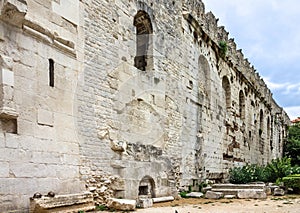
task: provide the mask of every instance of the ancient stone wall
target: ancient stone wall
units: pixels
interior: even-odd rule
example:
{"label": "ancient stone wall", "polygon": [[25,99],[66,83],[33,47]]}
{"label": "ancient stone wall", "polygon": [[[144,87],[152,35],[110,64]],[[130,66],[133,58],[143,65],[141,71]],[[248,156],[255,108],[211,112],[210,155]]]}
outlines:
{"label": "ancient stone wall", "polygon": [[[157,197],[167,195],[176,195],[178,189],[192,187],[197,190],[199,182],[207,180],[224,181],[230,167],[247,163],[265,164],[272,159],[281,156],[283,142],[289,120],[285,112],[274,101],[271,93],[254,68],[237,48],[233,39],[229,39],[227,31],[217,25],[217,20],[211,12],[206,13],[202,2],[198,0],[164,1],[146,0],[142,1],[112,0],[62,0],[5,0],[0,2],[0,75],[1,106],[0,163],[0,205],[4,211],[9,210],[23,211],[29,208],[29,197],[38,192],[45,194],[52,190],[59,194],[80,192],[86,189],[92,191],[97,204],[103,204],[109,196],[135,199],[139,196]],[[228,50],[224,51],[224,43]]]}
{"label": "ancient stone wall", "polygon": [[[87,167],[83,165],[82,170],[86,174],[84,178],[89,179],[89,172],[93,173],[99,168],[125,179],[125,191],[118,194],[128,198],[136,198],[140,192],[139,188],[144,176],[151,177],[155,184],[156,196],[164,195],[172,192],[174,188],[192,186],[206,179],[220,181],[226,178],[227,171],[230,167],[247,163],[265,164],[282,153],[282,140],[286,134],[285,130],[288,118],[284,111],[276,105],[269,90],[261,78],[243,55],[241,50],[237,50],[233,39],[229,39],[227,31],[217,25],[217,20],[211,12],[205,13],[202,1],[119,1],[85,1],[85,58],[84,83],[78,96],[80,108],[79,112],[81,119],[79,125],[82,136],[81,147]],[[228,49],[224,54],[219,42],[227,44]],[[91,132],[85,131],[89,125]]]}
{"label": "ancient stone wall", "polygon": [[79,166],[81,162],[79,154],[79,145],[75,129],[77,124],[74,114],[74,92],[77,86],[77,78],[80,71],[80,49],[78,44],[78,24],[70,18],[55,12],[54,3],[50,0],[43,1],[5,0],[0,2],[0,43],[1,99],[0,162],[0,200],[1,212],[12,211],[24,212],[28,211],[30,197],[37,192],[44,194],[53,191],[59,194],[80,192],[85,188],[79,177]]}

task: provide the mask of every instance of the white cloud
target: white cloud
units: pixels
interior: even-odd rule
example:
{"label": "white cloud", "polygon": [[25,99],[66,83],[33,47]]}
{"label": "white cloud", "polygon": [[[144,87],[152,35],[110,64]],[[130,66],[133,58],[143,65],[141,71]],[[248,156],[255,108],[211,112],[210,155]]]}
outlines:
{"label": "white cloud", "polygon": [[300,106],[294,106],[290,107],[284,107],[284,109],[287,113],[289,116],[291,120],[296,119],[298,117],[300,117]]}
{"label": "white cloud", "polygon": [[292,83],[288,82],[282,83],[276,83],[271,81],[269,77],[263,77],[264,80],[268,87],[269,89],[270,87],[271,91],[280,91],[282,94],[287,95],[292,95],[290,94],[299,95],[300,93],[300,83]]}

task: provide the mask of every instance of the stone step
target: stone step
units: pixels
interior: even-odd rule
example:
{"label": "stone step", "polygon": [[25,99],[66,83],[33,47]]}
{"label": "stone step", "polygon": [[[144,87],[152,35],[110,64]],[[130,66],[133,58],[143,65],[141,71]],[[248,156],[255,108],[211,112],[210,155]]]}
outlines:
{"label": "stone step", "polygon": [[265,184],[214,184],[213,186],[212,184],[212,189],[265,189]]}
{"label": "stone step", "polygon": [[262,193],[260,192],[265,192],[265,190],[263,189],[242,189],[244,188],[236,189],[232,189],[226,188],[228,189],[222,188],[223,189],[218,188],[214,188],[210,191],[217,192],[221,192],[225,195],[237,195],[238,193],[238,192],[242,191],[257,192]]}

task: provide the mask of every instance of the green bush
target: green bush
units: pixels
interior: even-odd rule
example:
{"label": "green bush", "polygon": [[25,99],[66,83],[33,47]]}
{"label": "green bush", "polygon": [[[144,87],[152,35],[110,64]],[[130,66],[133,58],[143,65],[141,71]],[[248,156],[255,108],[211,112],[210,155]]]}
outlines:
{"label": "green bush", "polygon": [[270,162],[265,168],[265,170],[266,180],[269,182],[274,182],[278,179],[285,177],[291,173],[292,166],[291,165],[291,159],[286,157],[285,157],[281,159],[275,159]]}
{"label": "green bush", "polygon": [[266,181],[265,173],[264,171],[264,167],[256,165],[246,165],[242,167],[235,167],[229,170],[229,180],[231,183],[242,184],[259,181]]}
{"label": "green bush", "polygon": [[286,157],[285,158],[272,160],[269,164],[265,166],[251,165],[246,165],[242,167],[235,167],[229,170],[229,180],[231,183],[242,184],[252,182],[262,181],[263,182],[276,182],[278,179],[279,181],[284,177],[291,174],[299,173],[300,168],[298,167],[292,167],[291,164],[291,159]]}
{"label": "green bush", "polygon": [[293,174],[295,175],[290,175],[286,177],[283,177],[282,180],[284,184],[284,186],[288,188],[292,188],[293,189],[295,193],[300,193],[300,174]]}
{"label": "green bush", "polygon": [[181,192],[178,194],[182,197],[180,198],[187,198],[187,196],[185,196],[189,193],[184,191],[182,192]]}
{"label": "green bush", "polygon": [[225,58],[228,48],[227,43],[224,41],[220,41],[219,44],[220,50],[219,54],[221,58]]}
{"label": "green bush", "polygon": [[290,174],[300,174],[300,166],[295,166],[290,169]]}

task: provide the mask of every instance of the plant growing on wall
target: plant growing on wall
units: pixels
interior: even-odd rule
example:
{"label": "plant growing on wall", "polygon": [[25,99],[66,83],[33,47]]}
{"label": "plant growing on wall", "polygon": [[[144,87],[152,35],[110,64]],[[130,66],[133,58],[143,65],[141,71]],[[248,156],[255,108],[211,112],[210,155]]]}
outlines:
{"label": "plant growing on wall", "polygon": [[227,43],[224,41],[220,41],[219,44],[220,49],[219,56],[224,59],[226,55],[228,48]]}

